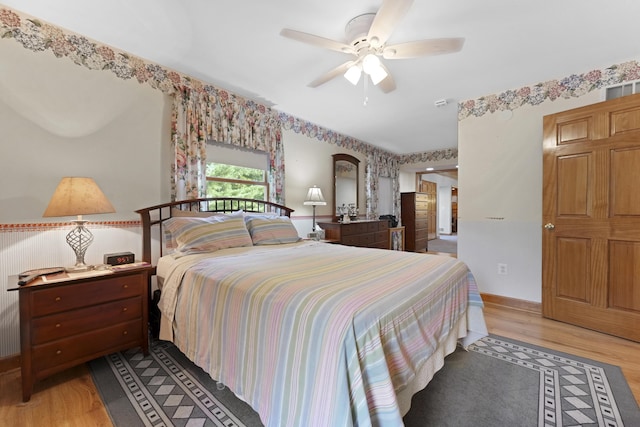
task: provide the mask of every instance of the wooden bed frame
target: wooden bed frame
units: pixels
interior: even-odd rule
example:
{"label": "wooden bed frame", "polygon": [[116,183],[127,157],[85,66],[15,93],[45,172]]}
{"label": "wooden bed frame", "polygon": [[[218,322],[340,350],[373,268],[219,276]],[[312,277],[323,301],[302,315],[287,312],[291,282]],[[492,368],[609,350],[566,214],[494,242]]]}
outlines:
{"label": "wooden bed frame", "polygon": [[[149,207],[137,210],[136,213],[140,214],[143,231],[142,261],[152,263],[152,230],[154,226],[160,230],[163,222],[172,217],[172,209],[178,209],[183,211],[221,213],[231,213],[240,210],[247,212],[258,213],[262,212],[267,213],[274,213],[280,216],[290,216],[294,210],[285,206],[266,201],[242,198],[219,197],[215,198],[202,198],[170,202]],[[159,255],[163,256],[163,233],[159,232],[159,237],[160,241],[159,246]]]}

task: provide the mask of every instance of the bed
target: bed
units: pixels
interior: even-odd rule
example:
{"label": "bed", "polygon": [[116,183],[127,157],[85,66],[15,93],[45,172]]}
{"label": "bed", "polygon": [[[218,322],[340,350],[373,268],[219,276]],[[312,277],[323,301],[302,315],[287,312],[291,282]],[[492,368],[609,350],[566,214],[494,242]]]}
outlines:
{"label": "bed", "polygon": [[168,203],[139,210],[143,227],[143,259],[148,262],[158,257],[156,272],[161,295],[159,306],[162,315],[160,338],[172,341],[188,358],[254,408],[266,426],[402,426],[402,417],[409,410],[412,395],[424,388],[458,344],[465,346],[487,334],[482,311],[482,303],[473,276],[465,264],[452,257],[365,248],[358,248],[300,239],[289,218],[292,210],[281,205],[245,199],[212,198]]}

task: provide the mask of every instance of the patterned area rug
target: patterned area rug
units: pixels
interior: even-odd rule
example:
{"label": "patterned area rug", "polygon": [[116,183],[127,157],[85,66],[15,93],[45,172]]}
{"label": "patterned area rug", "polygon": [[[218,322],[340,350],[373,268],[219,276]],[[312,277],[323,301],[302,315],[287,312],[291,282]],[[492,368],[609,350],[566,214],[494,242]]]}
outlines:
{"label": "patterned area rug", "polygon": [[623,421],[604,367],[578,360],[568,355],[564,356],[553,354],[548,351],[530,348],[529,346],[507,342],[502,339],[487,337],[475,345],[473,350],[491,357],[498,358],[533,371],[539,375],[538,423],[551,426],[564,425],[581,425],[622,426]]}
{"label": "patterned area rug", "polygon": [[[444,368],[438,372],[427,388],[414,396],[411,409],[404,420],[406,426],[634,426],[640,425],[640,411],[619,368],[570,355],[491,335],[471,346],[468,352],[460,349],[448,356]],[[137,350],[113,354],[89,363],[92,375],[115,426],[226,426],[261,426],[258,416],[248,405],[235,397],[228,389],[221,387],[199,368],[195,366],[170,343],[159,341],[152,343],[150,356],[145,357]]]}

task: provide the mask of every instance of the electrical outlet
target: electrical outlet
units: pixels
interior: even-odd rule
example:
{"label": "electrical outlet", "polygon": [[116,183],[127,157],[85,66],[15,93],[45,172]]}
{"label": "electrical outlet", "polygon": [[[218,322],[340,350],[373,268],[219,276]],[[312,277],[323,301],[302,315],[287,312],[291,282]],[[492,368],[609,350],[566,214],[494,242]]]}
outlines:
{"label": "electrical outlet", "polygon": [[497,266],[497,271],[498,275],[506,275],[508,274],[507,265],[508,264],[502,263],[498,263]]}

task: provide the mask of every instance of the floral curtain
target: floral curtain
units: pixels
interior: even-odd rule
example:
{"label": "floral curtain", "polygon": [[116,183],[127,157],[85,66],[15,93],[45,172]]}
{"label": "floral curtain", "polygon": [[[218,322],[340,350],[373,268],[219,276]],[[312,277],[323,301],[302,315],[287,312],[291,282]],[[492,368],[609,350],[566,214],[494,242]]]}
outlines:
{"label": "floral curtain", "polygon": [[392,214],[399,218],[400,216],[400,165],[396,157],[381,156],[378,151],[372,151],[367,154],[367,164],[365,172],[365,187],[367,202],[367,219],[378,219],[380,216],[379,208],[380,200],[380,177],[391,178],[392,192],[395,196],[393,203],[393,209]]}
{"label": "floral curtain", "polygon": [[269,201],[284,204],[284,153],[279,122],[275,113],[263,106],[210,86],[197,87],[176,87],[173,99],[172,130],[172,147],[175,157],[171,172],[172,200],[191,198],[206,197],[206,140],[214,141],[268,153],[269,157],[268,181],[270,190],[268,197]]}
{"label": "floral curtain", "polygon": [[183,88],[178,92],[174,94],[172,113],[172,121],[171,142],[174,158],[171,167],[171,197],[173,201],[204,197],[206,192],[206,137],[201,130],[206,122],[206,108],[207,102],[202,103],[203,96],[188,88]]}
{"label": "floral curtain", "polygon": [[367,162],[365,176],[366,203],[367,219],[378,219],[380,214],[379,209],[379,193],[380,177],[387,177],[392,179],[392,192],[395,196],[393,203],[393,210],[392,214],[399,218],[400,214],[400,200],[399,177],[399,163],[397,158],[382,155],[377,151],[371,151],[367,156]]}
{"label": "floral curtain", "polygon": [[270,168],[268,173],[269,191],[269,201],[272,202],[284,205],[285,201],[284,174],[285,174],[284,159],[284,152],[281,133],[277,132],[273,148],[269,153],[269,160]]}

